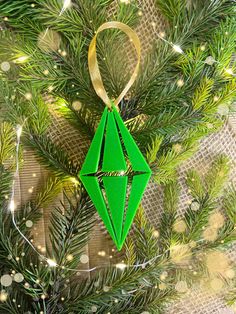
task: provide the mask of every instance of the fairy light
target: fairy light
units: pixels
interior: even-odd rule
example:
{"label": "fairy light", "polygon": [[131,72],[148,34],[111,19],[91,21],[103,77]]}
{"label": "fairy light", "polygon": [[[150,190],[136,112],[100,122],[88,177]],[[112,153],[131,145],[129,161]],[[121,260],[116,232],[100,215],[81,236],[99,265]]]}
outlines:
{"label": "fairy light", "polygon": [[27,93],[24,95],[26,99],[27,100],[31,100],[32,98],[32,94],[28,92],[29,93]]}
{"label": "fairy light", "polygon": [[174,51],[179,53],[182,54],[183,54],[183,51],[179,45],[173,44],[173,46],[172,46]]}
{"label": "fairy light", "polygon": [[3,289],[0,293],[0,302],[3,302],[7,301],[8,295]]}
{"label": "fairy light", "polygon": [[22,132],[23,129],[21,125],[18,125],[16,131],[17,139],[20,139]]}
{"label": "fairy light", "polygon": [[234,73],[232,69],[233,68],[229,68],[225,70],[226,73],[230,75],[234,75]]}
{"label": "fairy light", "polygon": [[163,38],[165,37],[165,32],[163,31],[162,30],[159,34],[160,37]]}
{"label": "fairy light", "polygon": [[51,259],[48,259],[46,260],[49,266],[52,267],[57,267],[58,265],[55,261]]}
{"label": "fairy light", "polygon": [[71,0],[64,0],[62,9],[61,10],[59,14],[60,17],[65,11],[67,9],[71,6]]}
{"label": "fairy light", "polygon": [[22,56],[16,59],[15,62],[18,63],[23,63],[30,58],[28,57],[30,56],[25,56],[27,55],[23,56]]}
{"label": "fairy light", "polygon": [[154,230],[153,232],[153,236],[154,238],[158,238],[160,235],[160,234],[158,230]]}
{"label": "fairy light", "polygon": [[182,87],[184,85],[184,81],[181,79],[180,78],[177,82],[177,86],[180,87]]}
{"label": "fairy light", "polygon": [[11,200],[9,206],[9,210],[12,212],[14,212],[15,208],[15,204],[14,200]]}
{"label": "fairy light", "polygon": [[117,269],[123,270],[128,266],[124,263],[117,263],[116,266]]}

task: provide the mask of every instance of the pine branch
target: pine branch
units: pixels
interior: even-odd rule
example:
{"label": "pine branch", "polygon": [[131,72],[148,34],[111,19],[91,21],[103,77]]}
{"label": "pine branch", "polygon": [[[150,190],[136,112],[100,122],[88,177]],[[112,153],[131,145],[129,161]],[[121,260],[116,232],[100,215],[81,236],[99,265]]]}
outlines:
{"label": "pine branch", "polygon": [[[227,16],[232,17],[234,5],[233,6],[233,1],[211,1],[200,5],[198,8],[194,8],[189,14],[185,9],[186,14],[175,15],[175,20],[172,27],[168,30],[167,39],[171,42],[178,43],[187,54],[190,49],[186,51],[187,48],[192,48],[196,50],[197,41],[199,46],[211,38],[211,33],[215,31],[216,28]],[[152,55],[147,60],[146,64],[144,65],[145,71],[142,76],[142,82],[141,80],[137,82],[137,94],[146,99],[148,91],[153,91],[153,88],[159,84],[164,85],[162,86],[170,85],[170,78],[176,75],[176,71],[174,71],[173,66],[174,63],[178,57],[173,51],[172,47],[164,43],[160,42]],[[192,54],[188,56],[195,61],[191,63],[195,66],[193,67],[198,67],[198,74],[201,68],[204,68],[204,63],[194,54],[194,59]],[[168,8],[177,7],[176,2],[182,2],[180,1],[169,1],[173,4]],[[160,0],[159,3],[166,7],[167,2]],[[198,48],[200,58],[205,55],[206,52],[202,51],[201,54]],[[149,98],[150,103],[154,101]],[[180,57],[185,59],[185,56]],[[206,29],[208,30],[206,35]],[[146,95],[144,97],[140,95]]]}
{"label": "pine branch", "polygon": [[54,259],[60,268],[55,269],[52,275],[52,280],[54,284],[51,287],[49,292],[52,297],[47,301],[47,310],[50,312],[55,312],[58,307],[58,302],[60,302],[61,291],[64,287],[66,280],[75,274],[68,269],[77,269],[83,249],[87,243],[89,238],[89,234],[94,224],[94,209],[93,205],[86,195],[84,191],[79,191],[79,198],[75,197],[71,199],[71,196],[65,196],[68,205],[62,204],[62,207],[54,208],[51,218],[50,233],[50,237],[52,248],[48,253],[52,255],[53,261]]}
{"label": "pine branch", "polygon": [[[17,124],[22,125],[24,124],[24,130],[35,133],[39,135],[45,133],[50,123],[50,121],[47,104],[45,102],[35,89],[31,89],[28,85],[22,84],[20,89],[13,88],[2,81],[0,81],[0,85],[3,89],[2,94],[3,99],[1,100],[2,106],[3,116],[4,120],[9,121],[12,125],[16,126]],[[9,132],[9,137],[11,133],[13,132]]]}
{"label": "pine branch", "polygon": [[160,150],[157,156],[156,163],[152,168],[153,170],[153,176],[155,181],[159,184],[164,183],[164,184],[172,182],[176,179],[176,169],[182,162],[190,157],[195,153],[197,149],[197,143],[192,144],[187,141],[182,143],[175,143],[170,147],[164,148]]}
{"label": "pine branch", "polygon": [[223,206],[231,222],[235,225],[236,223],[236,192],[234,188],[232,186],[227,192],[225,196]]}
{"label": "pine branch", "polygon": [[55,175],[59,177],[64,179],[73,177],[77,178],[80,169],[80,165],[76,162],[70,160],[66,153],[58,146],[51,141],[48,136],[34,135],[30,135],[26,140],[26,144],[35,150],[37,155],[39,159],[48,169],[53,171]]}
{"label": "pine branch", "polygon": [[[85,313],[90,310],[92,306],[96,306],[98,314],[113,309],[114,313],[119,313],[120,310],[126,308],[128,304],[132,305],[128,309],[131,311],[135,309],[135,305],[130,302],[136,298],[133,295],[132,290],[137,290],[137,286],[143,288],[152,286],[150,279],[158,275],[163,270],[162,266],[158,267],[153,265],[142,270],[138,269],[128,269],[121,272],[116,269],[111,269],[101,273],[89,283],[86,284],[81,287],[75,287],[74,296],[71,289],[71,298],[67,306],[68,306],[67,311],[76,310],[80,313]],[[108,291],[104,292],[104,287],[109,287]],[[115,305],[113,300],[117,300]]]}
{"label": "pine branch", "polygon": [[53,201],[58,194],[59,194],[62,189],[62,180],[52,176],[50,176],[46,183],[36,196],[35,201],[34,199],[34,204],[37,208],[41,208],[42,206],[46,206]]}
{"label": "pine branch", "polygon": [[200,120],[199,114],[192,113],[187,109],[177,110],[169,113],[165,111],[161,114],[157,116],[149,116],[148,119],[141,124],[139,120],[134,120],[127,123],[127,127],[128,127],[132,135],[138,143],[143,146],[149,142],[151,138],[157,135],[169,136],[180,133],[184,128],[186,129],[197,126]]}
{"label": "pine branch", "polygon": [[172,22],[176,17],[178,17],[182,16],[186,5],[186,1],[184,0],[169,0],[165,1],[161,0],[156,0],[157,5],[161,11],[168,19],[168,20]]}
{"label": "pine branch", "polygon": [[[91,139],[93,138],[95,131],[95,127],[98,123],[101,116],[99,116],[95,113],[90,111],[87,106],[83,105],[79,102],[75,102],[71,105],[67,104],[67,106],[62,106],[58,109],[61,114],[70,122],[72,126],[76,128],[83,134],[87,136]],[[79,107],[78,109],[76,106],[77,104]]]}
{"label": "pine branch", "polygon": [[0,164],[3,164],[9,160],[13,154],[13,153],[15,149],[15,145],[14,140],[15,140],[11,125],[7,123],[1,123],[0,126]]}
{"label": "pine branch", "polygon": [[[37,254],[32,249],[15,227],[12,220],[12,214],[7,210],[8,200],[4,198],[4,203],[1,202],[0,238],[1,240],[0,250],[1,262],[1,272],[8,273],[13,270],[16,273],[22,274],[24,281],[22,284],[13,282],[12,286],[12,290],[7,298],[7,302],[0,305],[0,309],[4,309],[8,313],[21,313],[22,310],[36,310],[37,312],[41,310],[43,301],[40,297],[49,289],[51,277],[51,270],[46,267],[40,261]],[[38,195],[37,200],[31,201],[17,209],[14,214],[16,223],[21,232],[30,240],[31,234],[31,229],[27,225],[26,221],[32,221],[33,225],[36,224],[41,216],[41,212],[39,211],[39,207],[48,203],[58,190],[55,190],[55,182],[58,186],[58,180],[53,182],[49,180],[45,187]],[[11,182],[11,175],[8,179],[8,186]],[[12,302],[12,298],[17,300],[18,303]],[[16,307],[20,303],[21,308]],[[43,283],[43,287],[41,283],[41,279]],[[27,286],[23,284],[27,282]]]}
{"label": "pine branch", "polygon": [[141,260],[143,261],[152,259],[152,258],[158,254],[158,250],[156,238],[154,233],[155,229],[151,227],[146,218],[144,213],[144,209],[140,206],[135,218],[133,231],[132,238],[128,241],[132,241],[133,243],[136,260]]}
{"label": "pine branch", "polygon": [[12,173],[8,170],[5,169],[3,165],[0,165],[0,183],[1,181],[0,188],[0,206],[2,207],[4,202],[5,202],[10,192],[12,176]]}
{"label": "pine branch", "polygon": [[194,110],[199,110],[208,100],[210,96],[212,87],[214,83],[214,81],[206,78],[203,80],[202,80],[199,86],[194,93],[192,102]]}
{"label": "pine branch", "polygon": [[218,196],[222,189],[228,177],[230,169],[229,161],[227,157],[223,155],[217,158],[214,162],[211,169],[207,174],[205,178],[207,191],[210,198],[214,198]]}
{"label": "pine branch", "polygon": [[218,29],[217,30],[213,35],[209,48],[210,53],[215,60],[217,60],[216,66],[216,70],[220,75],[225,69],[229,68],[232,60],[232,55],[234,54],[235,50],[235,46],[236,36],[235,34],[236,20],[228,18],[226,21],[221,22]]}
{"label": "pine branch", "polygon": [[[88,240],[88,236],[91,229],[94,223],[94,208],[91,202],[85,194],[85,192],[80,192],[80,197],[75,198],[71,200],[71,196],[66,196],[66,200],[68,203],[68,205],[62,204],[62,208],[55,208],[52,214],[50,231],[50,235],[52,246],[52,254],[55,259],[59,265],[74,268],[78,265],[80,258],[81,251],[84,247]],[[73,256],[72,262],[67,260],[68,254]],[[72,202],[75,201],[75,204]]]}
{"label": "pine branch", "polygon": [[[5,292],[7,298],[6,302],[1,302],[0,305],[0,309],[1,313],[12,314],[21,314],[22,312],[22,310],[30,311],[31,307],[30,303],[30,299],[25,295],[21,293],[13,291],[10,291],[10,294],[9,292]],[[20,307],[17,306],[20,305]]]}
{"label": "pine branch", "polygon": [[164,255],[166,250],[170,247],[170,243],[172,239],[173,230],[172,229],[173,225],[176,220],[177,214],[177,209],[179,193],[179,188],[175,181],[174,183],[169,184],[165,186],[164,193],[164,203],[163,205],[164,211],[161,218],[160,228],[161,240],[160,238],[161,251]]}
{"label": "pine branch", "polygon": [[147,152],[146,154],[148,163],[150,164],[155,162],[157,157],[157,154],[163,141],[163,137],[159,136],[155,136],[157,137],[153,140],[152,141],[150,145],[148,145]]}
{"label": "pine branch", "polygon": [[[191,192],[194,198],[194,201],[185,215],[185,220],[188,227],[188,239],[196,239],[200,235],[202,231],[202,227],[207,224],[210,212],[214,209],[215,201],[216,197],[220,196],[220,192],[221,193],[226,180],[227,180],[229,171],[228,159],[224,156],[219,156],[215,161],[205,177],[204,182],[205,180],[204,186],[205,194],[199,186],[201,184],[200,180],[193,171],[189,172],[187,176],[188,177],[187,181],[190,185]],[[193,206],[197,206],[197,209],[192,208]],[[199,190],[201,192],[198,194]]]}

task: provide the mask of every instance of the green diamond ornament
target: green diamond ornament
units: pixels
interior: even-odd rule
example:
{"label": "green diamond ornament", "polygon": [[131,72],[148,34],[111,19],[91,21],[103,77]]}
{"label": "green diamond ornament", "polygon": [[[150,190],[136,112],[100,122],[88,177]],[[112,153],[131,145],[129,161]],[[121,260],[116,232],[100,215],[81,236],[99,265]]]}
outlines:
{"label": "green diamond ornament", "polygon": [[151,170],[140,151],[137,145],[126,127],[114,105],[110,110],[106,107],[80,172],[80,178],[113,240],[118,250],[121,250],[130,228],[143,194],[151,175]]}

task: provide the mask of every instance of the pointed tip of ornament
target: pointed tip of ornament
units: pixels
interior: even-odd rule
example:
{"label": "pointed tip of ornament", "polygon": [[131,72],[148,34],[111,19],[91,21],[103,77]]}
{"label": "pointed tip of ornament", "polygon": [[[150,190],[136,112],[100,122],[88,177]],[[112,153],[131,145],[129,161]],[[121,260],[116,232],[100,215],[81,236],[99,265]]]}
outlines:
{"label": "pointed tip of ornament", "polygon": [[122,245],[118,245],[120,246],[117,246],[117,250],[120,251],[121,251],[122,247]]}
{"label": "pointed tip of ornament", "polygon": [[116,241],[116,246],[118,251],[121,251],[123,247],[123,243],[117,243]]}

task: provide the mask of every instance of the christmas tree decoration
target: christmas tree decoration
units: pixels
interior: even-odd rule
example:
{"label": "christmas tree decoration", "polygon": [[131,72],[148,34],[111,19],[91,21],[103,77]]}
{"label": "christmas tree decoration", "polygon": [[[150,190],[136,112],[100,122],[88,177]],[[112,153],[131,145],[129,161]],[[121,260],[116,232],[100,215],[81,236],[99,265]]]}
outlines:
{"label": "christmas tree decoration", "polygon": [[[65,313],[130,314],[216,312],[220,309],[226,313],[236,304],[236,275],[234,246],[235,242],[236,190],[234,185],[226,186],[235,176],[234,164],[236,148],[231,120],[225,116],[231,112],[236,95],[235,66],[235,0],[191,1],[170,0],[124,1],[107,0],[79,1],[75,0],[45,1],[12,0],[0,2],[1,19],[0,28],[1,45],[0,52],[0,231],[0,313],[49,313],[58,314]],[[110,239],[105,238],[96,225],[96,206],[117,246],[121,248],[127,232],[128,236],[121,254]],[[154,180],[145,195],[145,202],[136,209],[150,175]],[[136,79],[140,61],[140,45],[137,36],[129,27],[136,29],[142,45],[142,70]],[[219,154],[207,172],[208,162]],[[127,69],[134,70],[130,80],[126,74]],[[89,51],[89,72],[87,59],[89,43],[92,39]],[[96,59],[96,36],[100,38],[97,44],[98,55]],[[135,214],[132,232],[128,230]],[[118,20],[124,23],[114,22],[102,24],[111,20]],[[102,116],[101,102],[106,107]],[[205,135],[211,135],[205,140],[199,142]],[[92,144],[88,153],[88,138]],[[138,56],[135,66],[135,49]],[[124,91],[114,100],[124,86]],[[113,29],[99,33],[109,27]],[[140,152],[147,152],[144,158]]]}
{"label": "christmas tree decoration", "polygon": [[[138,37],[132,29],[123,23],[117,22],[109,22],[103,24],[98,30],[89,47],[89,69],[93,85],[98,96],[101,97],[107,106],[105,109],[82,168],[80,172],[80,178],[91,199],[118,249],[121,249],[126,238],[143,194],[151,175],[151,170],[121,118],[116,108],[119,103],[133,83],[137,75],[140,59],[140,43]],[[96,35],[103,30],[109,28],[117,28],[123,30],[134,44],[138,57],[138,62],[130,80],[119,97],[113,103],[109,98],[104,88],[98,66],[96,55]],[[131,180],[130,193],[129,197],[127,196],[129,189],[127,184]]]}

